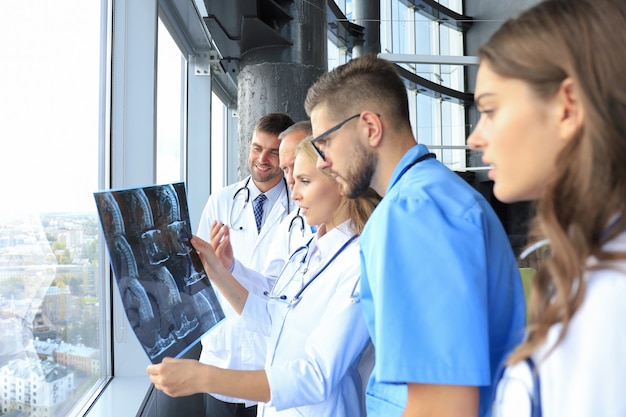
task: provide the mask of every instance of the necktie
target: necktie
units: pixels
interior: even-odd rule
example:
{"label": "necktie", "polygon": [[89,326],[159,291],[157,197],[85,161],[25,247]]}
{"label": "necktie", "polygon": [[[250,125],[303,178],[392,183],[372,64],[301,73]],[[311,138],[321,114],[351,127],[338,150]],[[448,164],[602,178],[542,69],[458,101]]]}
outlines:
{"label": "necktie", "polygon": [[255,218],[258,234],[260,231],[262,222],[263,214],[263,204],[267,198],[265,194],[261,194],[255,198],[253,202],[253,210]]}

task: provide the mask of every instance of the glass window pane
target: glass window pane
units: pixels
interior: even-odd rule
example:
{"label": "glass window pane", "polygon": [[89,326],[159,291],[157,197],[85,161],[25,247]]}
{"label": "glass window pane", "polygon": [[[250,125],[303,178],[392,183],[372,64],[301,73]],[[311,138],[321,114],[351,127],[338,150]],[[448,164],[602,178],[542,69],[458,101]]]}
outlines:
{"label": "glass window pane", "polygon": [[432,26],[432,21],[428,18],[416,12],[415,17],[415,30],[416,48],[415,53],[418,54],[427,55],[432,53],[432,42],[431,38]]}
{"label": "glass window pane", "polygon": [[86,397],[104,381],[108,367],[105,360],[111,355],[105,342],[102,279],[99,275],[100,255],[98,241],[99,226],[92,192],[99,189],[98,170],[104,156],[99,154],[99,101],[101,4],[97,1],[72,0],[48,1],[3,0],[0,4],[0,134],[2,141],[0,156],[0,176],[3,180],[3,199],[0,208],[0,383],[0,414],[19,409],[33,416],[66,416],[71,408],[81,405]]}
{"label": "glass window pane", "polygon": [[409,16],[413,16],[413,12],[409,12],[408,6],[401,2],[396,2],[392,6],[393,50],[394,53],[414,53],[411,47],[410,37],[413,35],[409,33],[409,28],[413,27],[412,22],[409,22]]}
{"label": "glass window pane", "polygon": [[461,0],[437,0],[437,2],[455,12],[461,14],[463,13],[463,1]]}
{"label": "glass window pane", "polygon": [[184,138],[184,79],[185,70],[184,61],[180,50],[159,18],[158,35],[157,93],[157,157],[156,166],[158,183],[165,183],[181,181],[184,179],[182,154],[183,156]]}
{"label": "glass window pane", "polygon": [[211,104],[211,190],[218,190],[226,185],[225,165],[226,156],[227,124],[227,106],[220,100],[218,96],[213,93]]}
{"label": "glass window pane", "polygon": [[441,161],[453,170],[464,171],[466,166],[466,153],[464,149],[457,148],[466,144],[463,142],[459,142],[459,138],[464,138],[465,131],[464,124],[464,108],[458,104],[447,101],[441,101],[441,118],[443,122],[441,127],[442,141],[443,148],[441,154]]}
{"label": "glass window pane", "polygon": [[433,122],[433,104],[432,106],[433,99],[427,95],[418,93],[417,94],[409,92],[409,97],[414,99],[415,103],[416,113],[412,115],[412,119],[416,122],[412,124],[415,126],[417,141],[428,146],[433,145],[433,133],[434,129]]}
{"label": "glass window pane", "polygon": [[351,54],[347,54],[347,49],[344,47],[340,47],[329,39],[327,42],[328,70],[332,70],[336,67],[346,63],[351,57]]}
{"label": "glass window pane", "polygon": [[335,2],[340,9],[344,12],[344,16],[351,12],[351,6],[352,0],[335,0]]}

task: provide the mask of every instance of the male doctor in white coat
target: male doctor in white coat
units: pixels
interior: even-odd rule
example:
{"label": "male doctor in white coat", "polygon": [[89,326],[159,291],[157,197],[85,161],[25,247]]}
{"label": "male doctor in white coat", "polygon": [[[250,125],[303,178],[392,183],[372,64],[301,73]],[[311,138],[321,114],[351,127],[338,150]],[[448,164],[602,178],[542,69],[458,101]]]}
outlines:
{"label": "male doctor in white coat", "polygon": [[[291,212],[279,225],[274,240],[271,245],[271,250],[265,264],[264,269],[260,271],[264,276],[270,279],[270,287],[280,272],[285,262],[293,251],[305,245],[312,236],[315,230],[313,226],[308,225],[304,217],[300,215],[299,208]],[[296,148],[301,141],[312,134],[312,127],[310,121],[306,120],[297,122],[288,128],[279,135],[279,157],[280,167],[291,191],[295,183],[293,172],[296,154]],[[245,272],[239,271],[234,266],[231,271],[235,277],[245,277]]]}
{"label": "male doctor in white coat", "polygon": [[[256,124],[250,144],[248,163],[250,176],[211,195],[203,211],[196,235],[210,242],[210,233],[213,222],[220,222],[227,226],[235,258],[249,269],[262,271],[280,222],[297,208],[291,199],[289,189],[279,164],[279,134],[293,124],[292,118],[282,113],[271,113],[262,117]],[[228,369],[262,369],[265,363],[266,341],[257,334],[237,325],[238,316],[227,301],[217,292],[227,318],[203,338],[200,362]],[[255,403],[234,398],[205,394],[206,417],[257,416]],[[269,289],[267,280],[241,282],[248,291],[261,294]]]}
{"label": "male doctor in white coat", "polygon": [[[299,213],[299,209],[294,209],[286,216],[277,227],[264,267],[260,270],[248,267],[235,256],[234,251],[216,251],[224,267],[228,269],[235,278],[247,288],[259,288],[258,284],[267,281],[267,286],[270,290],[290,255],[297,249],[305,245],[311,238],[315,232],[315,227],[307,224],[306,219]],[[288,186],[291,192],[295,183],[293,172],[297,145],[312,133],[310,120],[298,122],[290,126],[278,136],[280,141],[279,152],[279,162]],[[231,237],[228,228],[225,224],[220,227],[225,228],[214,235],[216,239],[220,240]]]}

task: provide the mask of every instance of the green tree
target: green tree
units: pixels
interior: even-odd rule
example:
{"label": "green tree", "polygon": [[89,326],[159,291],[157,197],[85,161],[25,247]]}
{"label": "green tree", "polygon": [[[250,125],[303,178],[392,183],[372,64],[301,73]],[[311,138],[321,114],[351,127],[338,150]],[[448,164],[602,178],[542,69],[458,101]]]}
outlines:
{"label": "green tree", "polygon": [[93,264],[97,264],[98,258],[98,241],[99,240],[95,239],[90,241],[83,246],[83,257],[87,258]]}
{"label": "green tree", "polygon": [[12,297],[19,299],[23,298],[24,290],[24,281],[21,277],[15,276],[11,276],[0,280],[0,293],[4,298],[9,299]]}

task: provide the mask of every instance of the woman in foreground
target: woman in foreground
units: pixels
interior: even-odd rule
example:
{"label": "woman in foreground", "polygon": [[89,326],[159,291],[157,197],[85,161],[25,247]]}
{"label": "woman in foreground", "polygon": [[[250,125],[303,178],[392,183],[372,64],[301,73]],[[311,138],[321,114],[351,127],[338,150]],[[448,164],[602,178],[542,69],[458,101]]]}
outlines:
{"label": "woman in foreground", "polygon": [[494,416],[604,416],[626,416],[626,327],[622,324],[626,313],[626,84],[623,79],[626,68],[626,9],[623,0],[547,0],[505,23],[481,49],[475,100],[482,117],[467,142],[473,150],[482,151],[484,162],[493,166],[488,176],[495,182],[494,193],[503,202],[537,200],[537,206],[529,237],[535,249],[545,243],[549,254],[541,265],[534,280],[529,305],[530,317],[525,340],[512,354],[499,385],[494,407]]}

